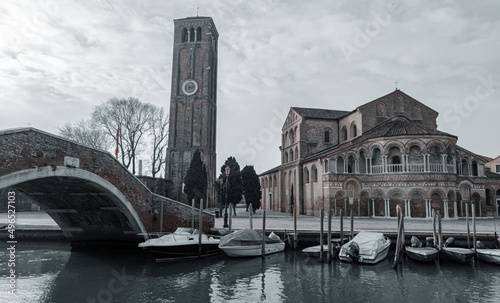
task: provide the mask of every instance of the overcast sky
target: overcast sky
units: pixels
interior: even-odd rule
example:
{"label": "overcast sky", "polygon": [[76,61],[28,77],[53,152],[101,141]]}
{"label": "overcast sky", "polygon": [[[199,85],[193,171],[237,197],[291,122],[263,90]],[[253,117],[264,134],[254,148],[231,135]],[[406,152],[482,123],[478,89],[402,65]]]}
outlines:
{"label": "overcast sky", "polygon": [[475,153],[491,157],[500,155],[499,123],[500,107],[500,1],[426,1],[368,1],[296,0],[288,1],[266,0],[162,0],[0,0],[0,129],[31,126],[52,133],[66,123],[88,117],[94,106],[113,97],[137,97],[142,101],[169,109],[173,35],[173,19],[195,16],[212,16],[219,33],[218,118],[217,141],[218,168],[228,156],[235,156],[241,167],[247,164],[254,165],[258,173],[279,165],[280,128],[291,106],[349,110],[394,91],[396,80],[399,89],[439,112],[438,128],[459,137],[458,144]]}

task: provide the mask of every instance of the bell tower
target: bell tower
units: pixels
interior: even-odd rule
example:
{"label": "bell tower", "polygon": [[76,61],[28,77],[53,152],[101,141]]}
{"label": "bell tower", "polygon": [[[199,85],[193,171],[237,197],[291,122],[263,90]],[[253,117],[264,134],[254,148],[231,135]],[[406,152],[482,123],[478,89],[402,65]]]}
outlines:
{"label": "bell tower", "polygon": [[200,149],[202,161],[206,165],[208,174],[207,199],[204,206],[215,207],[214,185],[216,173],[216,124],[217,102],[217,90],[218,32],[211,17],[189,17],[187,18],[174,20],[174,36],[171,92],[169,122],[169,138],[167,151],[166,178],[172,181],[169,197],[179,201],[187,202],[187,195],[183,193],[183,182],[195,150]]}

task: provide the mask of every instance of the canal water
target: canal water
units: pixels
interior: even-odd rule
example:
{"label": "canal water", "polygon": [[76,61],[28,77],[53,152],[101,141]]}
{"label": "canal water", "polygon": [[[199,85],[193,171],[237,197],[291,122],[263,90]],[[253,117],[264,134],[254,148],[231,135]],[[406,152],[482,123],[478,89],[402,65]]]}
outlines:
{"label": "canal water", "polygon": [[500,298],[500,266],[479,262],[475,265],[463,265],[447,263],[418,264],[406,259],[399,269],[392,269],[391,257],[376,265],[353,265],[336,261],[331,264],[320,263],[299,251],[287,250],[282,253],[271,255],[265,258],[235,259],[222,255],[187,261],[156,263],[149,255],[71,252],[68,244],[61,242],[26,242],[16,244],[16,271],[19,275],[16,281],[16,296],[6,294],[9,286],[7,268],[9,257],[7,249],[0,252],[0,302],[68,302],[72,303],[89,302],[305,302],[498,302]]}

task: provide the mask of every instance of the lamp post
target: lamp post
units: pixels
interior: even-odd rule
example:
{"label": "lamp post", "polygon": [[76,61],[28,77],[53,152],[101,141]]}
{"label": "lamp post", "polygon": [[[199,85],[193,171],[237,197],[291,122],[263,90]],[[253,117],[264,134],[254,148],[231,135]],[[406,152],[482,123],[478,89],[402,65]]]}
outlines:
{"label": "lamp post", "polygon": [[228,188],[230,171],[230,167],[228,166],[227,165],[225,169],[226,181],[226,186],[225,205],[225,210],[224,219],[224,223],[223,227],[226,228],[228,228],[228,211],[227,213],[228,205]]}

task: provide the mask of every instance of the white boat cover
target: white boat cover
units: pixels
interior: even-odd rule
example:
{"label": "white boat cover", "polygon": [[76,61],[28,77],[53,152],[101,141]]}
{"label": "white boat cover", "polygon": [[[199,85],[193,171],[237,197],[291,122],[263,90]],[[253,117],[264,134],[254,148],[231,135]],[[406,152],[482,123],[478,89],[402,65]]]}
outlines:
{"label": "white boat cover", "polygon": [[360,250],[359,253],[361,255],[371,255],[373,251],[377,252],[384,248],[386,242],[383,234],[374,232],[361,231],[349,242],[356,242],[358,245]]}
{"label": "white boat cover", "polygon": [[[225,236],[221,238],[219,243],[219,247],[238,246],[244,246],[257,245],[262,243],[262,232],[252,229],[242,229],[244,230],[239,230]],[[271,238],[266,236],[265,243],[278,243],[283,241],[276,236]]]}

